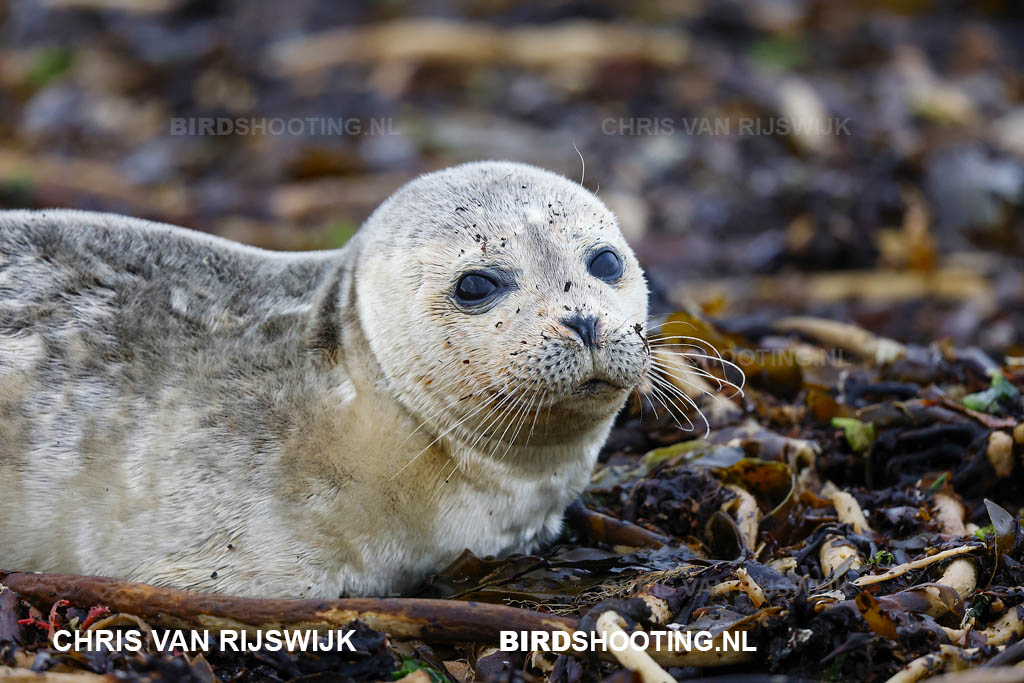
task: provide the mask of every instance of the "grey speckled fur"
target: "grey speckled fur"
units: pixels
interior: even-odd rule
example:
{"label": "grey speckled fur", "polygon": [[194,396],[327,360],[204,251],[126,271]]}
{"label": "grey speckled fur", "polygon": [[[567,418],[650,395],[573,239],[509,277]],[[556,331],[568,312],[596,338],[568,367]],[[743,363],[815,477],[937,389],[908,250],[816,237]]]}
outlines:
{"label": "grey speckled fur", "polygon": [[[482,555],[526,549],[557,531],[564,506],[583,486],[626,390],[604,398],[574,397],[573,388],[584,376],[611,377],[632,388],[648,368],[642,339],[626,323],[646,315],[646,285],[608,210],[593,196],[561,177],[518,164],[483,162],[423,176],[382,205],[345,250],[291,254],[263,251],[176,227],[112,215],[72,211],[0,211],[0,569],[106,574],[164,585],[255,595],[322,597],[401,590],[455,558],[465,546]],[[474,443],[473,420],[456,425],[476,399],[465,401],[466,387],[510,381],[525,378],[550,394],[545,437],[526,444],[501,434]],[[467,317],[447,300],[453,276],[480,261],[514,265],[526,282],[491,313]],[[567,279],[586,280],[576,263],[594,241],[613,244],[626,256],[628,276],[619,290],[590,282],[564,292]],[[605,355],[585,356],[556,321],[563,309],[590,310],[607,316]],[[530,357],[510,362],[526,346]]]}

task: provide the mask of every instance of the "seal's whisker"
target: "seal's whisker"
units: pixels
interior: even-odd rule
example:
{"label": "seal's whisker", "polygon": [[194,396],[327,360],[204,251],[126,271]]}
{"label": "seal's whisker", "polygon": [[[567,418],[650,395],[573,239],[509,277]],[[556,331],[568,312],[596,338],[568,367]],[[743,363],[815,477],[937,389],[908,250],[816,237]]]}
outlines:
{"label": "seal's whisker", "polygon": [[459,459],[452,457],[452,465],[450,469],[441,469],[432,482],[433,490],[430,495],[430,500],[435,501],[440,496],[441,490],[445,483],[448,483],[453,475],[460,469]]}
{"label": "seal's whisker", "polygon": [[573,148],[577,153],[581,161],[581,171],[580,186],[584,188],[585,172],[585,163],[584,158],[582,154],[576,144],[574,140],[572,143]]}
{"label": "seal's whisker", "polygon": [[[634,318],[638,318],[641,314],[636,314],[625,317],[620,324],[612,328],[609,334],[616,334],[632,322]],[[650,318],[646,319],[648,320],[638,324],[644,325],[651,319]]]}
{"label": "seal's whisker", "polygon": [[[707,354],[708,348],[691,343],[682,343],[678,342],[666,343],[661,343],[656,341],[651,344],[652,349],[658,350],[659,349],[665,350],[670,349],[690,349],[694,352]],[[683,353],[678,350],[673,353]]]}
{"label": "seal's whisker", "polygon": [[717,357],[722,357],[721,353],[714,344],[702,338],[689,335],[667,334],[658,334],[650,337],[653,346],[667,346],[671,344],[662,342],[670,340],[680,340],[684,342],[689,342],[698,348],[706,352],[713,352]]}
{"label": "seal's whisker", "polygon": [[[700,397],[707,397],[723,405],[733,405],[729,400],[733,396],[727,397],[720,396],[718,393],[708,391],[707,388],[678,375],[670,374],[662,370],[658,370],[664,375],[689,387]],[[691,401],[695,401],[694,397],[673,382],[669,382],[677,391],[686,396]],[[664,381],[667,377],[658,377]]]}
{"label": "seal's whisker", "polygon": [[[413,436],[428,424],[446,412],[446,407],[442,405],[431,411],[428,415],[400,444],[399,448],[403,448]],[[450,371],[457,368],[459,359],[455,358],[440,365],[438,371],[438,379],[443,382],[449,379],[449,375],[454,373],[446,372],[443,376],[441,371]],[[486,371],[481,370],[470,375],[468,379],[473,379],[486,376]]]}
{"label": "seal's whisker", "polygon": [[548,425],[550,424],[551,410],[554,404],[554,401],[548,403],[548,408],[545,419],[545,428],[544,433],[547,434],[548,432]]}
{"label": "seal's whisker", "polygon": [[638,385],[632,388],[632,394],[636,397],[640,412],[640,420],[643,421],[644,416],[643,412],[644,408],[644,404],[643,395]]}
{"label": "seal's whisker", "polygon": [[475,436],[469,446],[470,449],[475,449],[478,443],[487,436],[488,430],[496,429],[496,425],[499,425],[511,408],[516,405],[517,395],[518,389],[526,384],[526,380],[520,380],[491,410],[483,419],[481,425],[477,428]]}
{"label": "seal's whisker", "polygon": [[[667,397],[659,387],[652,385],[651,389],[653,396],[661,402],[667,413],[676,423],[680,430],[687,431],[692,431],[694,427],[693,423],[682,409],[672,401],[671,397]],[[687,422],[689,426],[684,428],[678,416],[682,415]],[[674,413],[669,407],[669,402],[671,402],[678,412],[678,414]]]}
{"label": "seal's whisker", "polygon": [[392,475],[392,479],[398,476],[416,460],[426,452],[439,441],[466,421],[488,406],[488,403],[482,403],[481,405],[446,429],[437,435],[434,439],[407,462]]}
{"label": "seal's whisker", "polygon": [[[745,373],[739,365],[722,357],[721,355],[711,355],[704,353],[698,353],[674,351],[667,351],[663,352],[668,355],[693,359],[703,359],[718,363],[724,368],[726,367],[731,368],[739,374],[741,385],[735,385],[740,390],[745,383]],[[692,345],[660,344],[653,347],[657,349],[666,349],[677,346],[692,347]],[[729,380],[722,380],[732,384]]]}
{"label": "seal's whisker", "polygon": [[[671,314],[661,313],[646,314],[641,313],[639,314],[635,314],[629,317],[638,317],[643,316],[643,323],[645,327],[645,331],[647,328],[647,324],[656,319],[661,318],[663,319],[668,317]],[[659,323],[659,327],[660,325],[663,323]]]}
{"label": "seal's whisker", "polygon": [[541,392],[541,386],[536,386],[533,390],[529,397],[526,409],[524,410],[516,429],[512,436],[510,443],[515,443],[515,442],[532,411],[535,414],[534,406],[537,401],[538,396]]}
{"label": "seal's whisker", "polygon": [[493,430],[501,421],[510,406],[514,406],[516,394],[514,390],[510,390],[506,387],[503,391],[508,391],[508,393],[503,393],[491,407],[490,411],[480,419],[474,430],[474,439],[471,443],[471,447],[475,447],[478,442],[485,436],[489,430]]}
{"label": "seal's whisker", "polygon": [[539,387],[533,390],[527,402],[524,402],[522,410],[515,415],[516,426],[505,450],[499,458],[497,462],[501,462],[509,452],[515,442],[522,427],[525,423],[525,417],[528,416],[538,392],[539,392]]}
{"label": "seal's whisker", "polygon": [[[716,360],[724,364],[731,363],[725,360],[721,353],[714,344],[698,337],[686,335],[653,335],[649,340],[651,344],[652,348],[669,348],[673,347],[690,348],[705,354],[714,354]],[[742,370],[733,364],[736,368],[742,375]]]}
{"label": "seal's whisker", "polygon": [[653,346],[669,346],[668,340],[680,340],[692,343],[695,347],[707,352],[708,351],[713,352],[720,357],[721,354],[715,345],[701,338],[687,335],[653,335],[649,338]]}
{"label": "seal's whisker", "polygon": [[[652,385],[660,386],[662,390],[667,392],[679,399],[696,411],[705,425],[705,437],[709,434],[711,429],[709,420],[695,400],[670,382],[659,377],[652,377]],[[691,420],[687,417],[688,422],[691,426],[690,432],[695,428]]]}
{"label": "seal's whisker", "polygon": [[715,348],[714,344],[702,338],[691,335],[677,334],[672,334],[665,332],[659,332],[651,335],[652,342],[653,341],[672,339],[688,340],[706,347],[713,349]]}
{"label": "seal's whisker", "polygon": [[653,399],[655,399],[661,403],[667,414],[670,413],[668,406],[661,397],[655,394],[655,387],[651,385],[648,391],[648,396],[652,399],[651,403],[655,421],[656,420],[660,420],[661,416],[658,411]]}
{"label": "seal's whisker", "polygon": [[660,362],[652,362],[652,366],[660,375],[677,379],[689,386],[699,390],[699,394],[710,393],[707,388],[690,380],[690,378],[698,377],[715,381],[720,392],[727,385],[736,387],[726,380],[721,379],[696,365],[684,363],[668,363]]}
{"label": "seal's whisker", "polygon": [[[734,390],[729,396],[729,399],[743,392],[737,386],[728,380],[724,380],[706,370],[698,365],[685,363],[672,363],[668,364],[659,362],[658,364],[652,363],[652,367],[656,368],[663,374],[678,373],[672,376],[674,376],[683,381],[686,377],[700,377],[711,381],[716,384],[716,391],[721,392],[728,386]],[[707,388],[702,388],[702,392],[706,392]]]}
{"label": "seal's whisker", "polygon": [[[686,374],[691,374],[701,376],[716,381],[718,391],[724,390],[725,383],[729,380],[723,380],[701,367],[691,360],[681,362],[674,358],[672,362],[654,358],[651,363],[654,366],[668,370],[678,370]],[[684,354],[674,354],[678,357],[685,357]]]}
{"label": "seal's whisker", "polygon": [[[746,375],[740,366],[735,363],[724,358],[720,352],[714,345],[694,337],[678,336],[667,337],[674,338],[705,344],[707,348],[697,347],[690,343],[655,343],[651,346],[658,349],[667,349],[676,347],[685,348],[696,348],[700,353],[695,353],[672,351],[665,351],[666,354],[691,358],[699,358],[719,363],[724,371],[727,367],[732,369],[739,375],[740,381],[739,385],[726,381],[734,386],[741,392],[746,380]],[[713,356],[708,354],[708,349],[713,352]]]}
{"label": "seal's whisker", "polygon": [[[661,419],[662,415],[659,413],[657,404],[654,402],[653,389],[653,385],[649,383],[643,395],[646,398],[650,399],[650,404],[653,415],[656,421]],[[662,405],[667,411],[667,406]]]}
{"label": "seal's whisker", "polygon": [[[479,406],[442,431],[426,446],[414,456],[392,475],[392,478],[396,477],[433,446],[443,438],[448,435],[468,420],[491,406],[491,401],[485,401]],[[495,384],[491,383],[477,391],[480,392],[486,392],[499,387]],[[488,373],[481,371],[470,376],[473,377],[486,377]],[[425,420],[421,427],[425,424],[432,422],[436,415]],[[445,412],[443,406],[436,411],[439,415]]]}
{"label": "seal's whisker", "polygon": [[[657,325],[658,330],[670,326],[681,325],[696,330],[698,329],[696,325],[688,321],[674,320],[665,320]],[[655,318],[661,317],[665,317],[663,314],[661,315],[657,315],[651,316],[645,321],[645,325]],[[647,329],[648,333],[653,330]]]}
{"label": "seal's whisker", "polygon": [[[506,395],[499,405],[505,404],[499,411],[496,405],[492,418],[478,430],[469,448],[475,450],[482,439],[487,438],[488,430],[496,431],[504,420],[509,417],[510,413],[517,408],[521,410],[522,406],[520,399],[522,394],[526,392],[525,387],[530,384],[529,380],[520,380]],[[508,429],[515,421],[515,416],[509,422],[501,436],[493,444],[490,455],[493,458],[501,441]],[[440,486],[444,485],[449,480],[445,479]]]}
{"label": "seal's whisker", "polygon": [[682,339],[686,337],[679,335],[652,336],[649,338],[653,347],[668,346],[675,344],[681,346],[688,346],[706,352],[710,349],[714,349],[713,345],[705,343],[697,343],[696,341],[685,344],[681,342],[666,342],[666,340],[673,339]]}
{"label": "seal's whisker", "polygon": [[743,387],[734,383],[730,380],[721,378],[711,373],[707,370],[696,365],[688,363],[666,363],[662,361],[656,361],[652,360],[652,365],[662,370],[666,374],[672,374],[672,370],[681,374],[673,375],[682,380],[687,375],[703,377],[712,380],[717,383],[719,392],[727,386],[733,389],[733,393],[727,397],[730,398],[743,394]]}
{"label": "seal's whisker", "polygon": [[[655,375],[651,377],[652,382],[679,399],[692,408],[699,410],[699,406],[696,401],[696,399],[678,386],[667,377],[659,375]],[[701,396],[708,395],[713,395],[701,389]]]}
{"label": "seal's whisker", "polygon": [[488,423],[482,426],[480,430],[481,435],[493,437],[493,436],[513,411],[520,407],[521,390],[527,386],[528,380],[521,380],[513,387],[509,388],[507,393],[499,405],[500,410],[496,412],[492,420]]}
{"label": "seal's whisker", "polygon": [[533,435],[537,420],[547,394],[546,388],[542,393],[538,402],[530,429],[524,444],[524,448],[528,445]]}
{"label": "seal's whisker", "polygon": [[[522,408],[512,418],[513,423],[516,425],[509,440],[509,446],[503,454],[502,459],[515,442],[530,413],[533,408],[534,401],[537,395],[540,390],[540,386],[535,386],[522,403]],[[526,389],[521,393],[525,396],[530,389]],[[504,439],[504,432],[501,438]]]}
{"label": "seal's whisker", "polygon": [[[486,434],[487,430],[500,425],[512,408],[516,407],[521,389],[528,384],[528,380],[518,380],[511,388],[507,383],[500,388],[497,400],[497,404],[485,403],[482,407],[491,407],[482,420],[482,426],[473,432],[473,439],[469,447],[471,451]],[[448,473],[434,478],[433,484],[434,490],[431,495],[432,499],[438,496],[441,489],[462,466],[457,458],[453,458],[453,467],[449,470],[441,470]],[[488,389],[498,389],[497,385],[493,385]],[[478,408],[470,416],[478,412]]]}
{"label": "seal's whisker", "polygon": [[[659,387],[670,396],[682,401],[684,405],[695,410],[699,413],[701,412],[700,406],[695,399],[666,378],[658,376],[652,378],[652,384]],[[673,402],[673,405],[678,405]]]}
{"label": "seal's whisker", "polygon": [[[526,402],[517,400],[512,407],[513,408],[507,411],[508,424],[507,424],[499,437],[495,440],[491,450],[491,455],[493,456],[509,431],[518,421],[522,412],[527,406]],[[509,443],[509,448],[514,440],[514,431],[513,436]]]}

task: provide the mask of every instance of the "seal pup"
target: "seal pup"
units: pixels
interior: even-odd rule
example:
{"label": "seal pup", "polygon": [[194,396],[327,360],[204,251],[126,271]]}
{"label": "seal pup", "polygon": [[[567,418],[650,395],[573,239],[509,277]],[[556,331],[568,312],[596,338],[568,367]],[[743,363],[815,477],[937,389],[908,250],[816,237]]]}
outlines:
{"label": "seal pup", "polygon": [[563,510],[583,489],[617,412],[633,389],[643,384],[652,362],[642,326],[648,316],[645,276],[607,208],[585,188],[550,172],[517,163],[480,162],[422,175],[385,201],[341,250],[300,253],[269,252],[185,229],[121,216],[77,211],[0,211],[0,538],[4,569],[104,575],[182,588],[256,596],[303,597],[386,594],[403,591],[469,549],[480,556],[528,551],[559,534]]}

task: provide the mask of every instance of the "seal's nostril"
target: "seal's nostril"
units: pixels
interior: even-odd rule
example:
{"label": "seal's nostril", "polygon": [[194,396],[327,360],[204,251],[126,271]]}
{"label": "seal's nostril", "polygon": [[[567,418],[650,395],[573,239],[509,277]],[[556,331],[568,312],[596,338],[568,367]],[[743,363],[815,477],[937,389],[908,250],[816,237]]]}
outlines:
{"label": "seal's nostril", "polygon": [[593,349],[597,347],[598,333],[598,320],[596,316],[587,316],[576,315],[564,318],[560,321],[563,325],[577,334],[582,341],[585,347]]}

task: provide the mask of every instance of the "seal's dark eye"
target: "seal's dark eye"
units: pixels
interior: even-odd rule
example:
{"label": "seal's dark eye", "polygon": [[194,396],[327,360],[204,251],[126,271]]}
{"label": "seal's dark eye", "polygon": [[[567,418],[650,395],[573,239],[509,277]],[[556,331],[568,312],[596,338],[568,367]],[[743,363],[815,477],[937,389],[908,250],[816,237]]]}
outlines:
{"label": "seal's dark eye", "polygon": [[490,277],[481,273],[470,272],[464,275],[458,280],[455,290],[455,297],[462,303],[466,305],[474,305],[482,303],[493,296],[499,289],[498,283]]}
{"label": "seal's dark eye", "polygon": [[605,281],[610,282],[617,280],[622,275],[623,267],[622,262],[618,254],[612,248],[604,248],[597,252],[591,259],[588,266],[588,269],[591,275]]}

